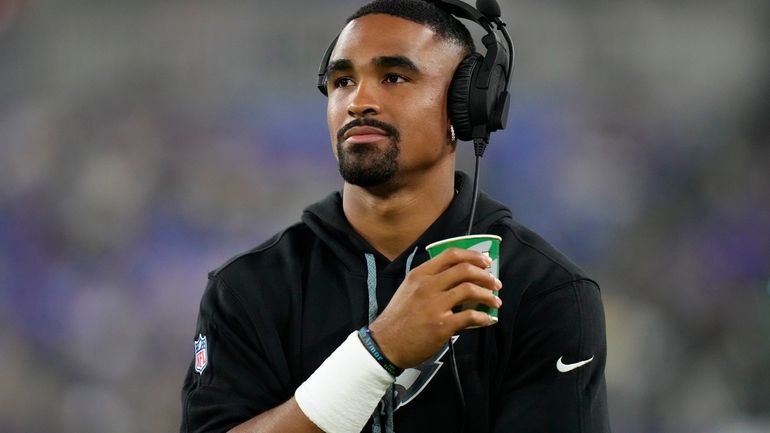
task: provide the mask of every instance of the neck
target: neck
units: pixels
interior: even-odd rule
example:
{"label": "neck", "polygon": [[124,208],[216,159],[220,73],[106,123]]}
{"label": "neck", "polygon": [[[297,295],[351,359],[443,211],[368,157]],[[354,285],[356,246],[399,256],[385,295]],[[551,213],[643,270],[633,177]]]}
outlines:
{"label": "neck", "polygon": [[378,251],[391,261],[397,257],[407,248],[445,211],[454,197],[454,163],[435,171],[414,175],[405,180],[395,181],[388,185],[375,188],[365,188],[345,183],[343,190],[343,210],[352,227]]}

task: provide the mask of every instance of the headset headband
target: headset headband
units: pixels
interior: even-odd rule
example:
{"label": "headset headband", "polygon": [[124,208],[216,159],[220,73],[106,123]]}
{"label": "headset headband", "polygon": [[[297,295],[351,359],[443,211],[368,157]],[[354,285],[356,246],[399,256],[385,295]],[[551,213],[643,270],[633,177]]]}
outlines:
{"label": "headset headband", "polygon": [[[509,64],[506,73],[506,78],[509,82],[513,61],[514,51],[510,38],[505,27],[505,23],[500,20],[500,9],[496,2],[479,0],[477,3],[487,13],[483,13],[478,9],[474,8],[466,3],[458,0],[427,0],[432,3],[456,17],[466,19],[475,22],[484,28],[488,35],[492,35],[494,39],[499,41],[493,30],[491,23],[496,23],[498,28],[504,35],[509,48],[508,56]],[[328,96],[326,88],[326,77],[328,65],[330,58],[339,36],[339,33],[332,41],[325,52],[319,67],[317,85],[320,92],[326,96]],[[485,44],[489,50],[489,45]]]}

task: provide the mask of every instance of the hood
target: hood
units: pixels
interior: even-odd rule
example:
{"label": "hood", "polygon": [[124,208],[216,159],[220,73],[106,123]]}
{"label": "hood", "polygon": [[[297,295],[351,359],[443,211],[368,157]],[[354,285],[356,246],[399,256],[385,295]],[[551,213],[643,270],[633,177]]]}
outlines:
{"label": "hood", "polygon": [[[466,234],[472,199],[472,180],[467,174],[458,171],[455,175],[455,188],[457,193],[447,209],[439,217],[419,238],[398,257],[391,262],[374,248],[352,228],[343,212],[342,203],[342,194],[338,191],[305,209],[302,220],[330,249],[351,273],[365,275],[366,269],[361,266],[363,254],[372,254],[376,259],[378,269],[384,274],[393,274],[404,275],[407,264],[413,257],[416,263],[420,263],[428,259],[425,246],[436,241]],[[493,223],[505,217],[510,217],[511,213],[504,205],[492,199],[482,192],[479,197],[472,234],[485,233]]]}

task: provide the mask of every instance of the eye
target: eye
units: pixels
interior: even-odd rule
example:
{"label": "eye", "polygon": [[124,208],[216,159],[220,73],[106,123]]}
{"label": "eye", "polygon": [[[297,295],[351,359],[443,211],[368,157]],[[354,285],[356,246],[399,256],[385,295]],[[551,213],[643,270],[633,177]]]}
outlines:
{"label": "eye", "polygon": [[335,79],[333,83],[335,88],[341,88],[346,87],[352,84],[352,80],[350,78],[346,77],[342,77]]}
{"label": "eye", "polygon": [[391,84],[395,84],[407,82],[408,80],[404,77],[400,75],[393,73],[387,73],[384,78],[383,82]]}

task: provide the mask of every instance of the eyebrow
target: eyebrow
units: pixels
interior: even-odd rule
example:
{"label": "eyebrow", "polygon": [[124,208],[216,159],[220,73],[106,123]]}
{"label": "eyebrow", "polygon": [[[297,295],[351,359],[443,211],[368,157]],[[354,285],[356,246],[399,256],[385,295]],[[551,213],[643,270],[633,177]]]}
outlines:
{"label": "eyebrow", "polygon": [[[372,59],[372,64],[379,68],[402,68],[416,73],[420,72],[419,68],[407,57],[403,56],[379,56]],[[338,59],[329,63],[327,70],[327,74],[342,71],[348,71],[353,69],[353,62],[348,59]]]}
{"label": "eyebrow", "polygon": [[372,63],[376,66],[380,68],[400,68],[408,70],[416,73],[420,72],[418,67],[407,57],[403,56],[381,56],[373,59]]}
{"label": "eyebrow", "polygon": [[353,68],[353,64],[351,60],[347,59],[339,59],[333,61],[328,65],[327,70],[327,74],[330,74],[334,72],[352,70]]}

